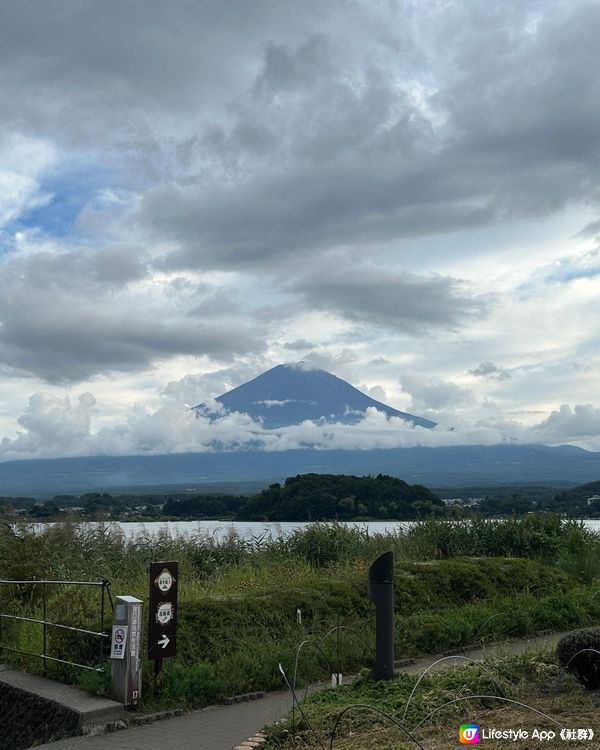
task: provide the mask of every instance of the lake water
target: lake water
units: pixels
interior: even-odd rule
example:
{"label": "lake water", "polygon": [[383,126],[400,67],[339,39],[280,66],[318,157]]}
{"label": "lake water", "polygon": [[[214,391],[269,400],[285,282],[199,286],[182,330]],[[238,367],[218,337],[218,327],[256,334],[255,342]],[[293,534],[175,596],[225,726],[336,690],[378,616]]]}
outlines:
{"label": "lake water", "polygon": [[[194,536],[199,535],[212,537],[217,541],[225,539],[232,534],[236,534],[239,538],[246,539],[268,536],[274,539],[288,536],[298,529],[304,529],[311,524],[307,522],[256,522],[203,520],[201,521],[137,522],[104,522],[97,524],[89,521],[85,524],[91,526],[98,525],[119,527],[127,537],[145,535],[167,534],[172,537],[177,536]],[[340,522],[343,526],[365,530],[372,534],[398,531],[411,527],[412,521],[373,521],[371,522]],[[600,534],[600,519],[586,519],[582,522],[591,530]]]}
{"label": "lake water", "polygon": [[[154,535],[166,533],[171,536],[195,536],[199,535],[213,537],[217,542],[225,539],[230,535],[234,534],[243,539],[249,539],[263,537],[279,538],[291,535],[294,531],[305,528],[311,524],[307,522],[266,522],[203,520],[201,521],[180,521],[158,522],[111,522],[107,525],[119,526],[126,536],[138,536],[142,534]],[[394,521],[380,522],[342,522],[340,525],[365,529],[372,533],[385,533],[409,527],[411,522]]]}

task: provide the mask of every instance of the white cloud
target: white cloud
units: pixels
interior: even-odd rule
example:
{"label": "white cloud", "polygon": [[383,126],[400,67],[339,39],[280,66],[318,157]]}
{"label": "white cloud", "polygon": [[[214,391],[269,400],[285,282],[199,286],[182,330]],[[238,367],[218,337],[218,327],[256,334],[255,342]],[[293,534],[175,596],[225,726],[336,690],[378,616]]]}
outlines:
{"label": "white cloud", "polygon": [[133,406],[125,419],[109,427],[95,428],[101,407],[91,393],[80,394],[75,405],[70,397],[38,393],[32,396],[24,413],[18,420],[20,428],[17,437],[0,441],[0,460],[63,456],[160,454],[244,449],[279,451],[304,448],[362,450],[422,446],[430,447],[508,443],[571,443],[590,448],[600,448],[600,409],[587,405],[565,406],[531,428],[516,421],[508,421],[493,411],[486,418],[470,422],[457,418],[448,418],[434,429],[417,427],[396,417],[389,417],[373,408],[368,409],[363,419],[357,424],[326,424],[312,421],[268,431],[246,414],[224,412],[211,400],[212,418],[198,414],[184,405],[170,401],[155,409],[138,404]]}
{"label": "white cloud", "polygon": [[469,390],[454,383],[436,379],[425,380],[419,375],[415,373],[405,373],[400,380],[403,391],[412,396],[412,408],[418,412],[424,411],[437,413],[455,409],[473,401],[473,395]]}
{"label": "white cloud", "polygon": [[47,204],[51,200],[51,196],[41,188],[41,176],[55,164],[57,157],[55,150],[49,142],[30,138],[14,133],[0,137],[0,228],[18,217],[27,210]]}
{"label": "white cloud", "polygon": [[587,446],[595,450],[600,450],[600,409],[590,404],[579,404],[572,407],[567,404],[562,404],[559,410],[555,410],[544,420],[533,427],[532,434],[538,434],[540,441],[553,444],[564,443],[574,443],[578,445]]}

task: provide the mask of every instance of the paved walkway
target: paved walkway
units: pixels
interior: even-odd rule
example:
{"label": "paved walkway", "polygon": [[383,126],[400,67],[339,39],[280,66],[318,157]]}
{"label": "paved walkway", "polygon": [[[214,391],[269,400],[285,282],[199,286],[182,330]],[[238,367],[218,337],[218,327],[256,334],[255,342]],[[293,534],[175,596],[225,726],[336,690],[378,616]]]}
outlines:
{"label": "paved walkway", "polygon": [[171,719],[94,737],[89,736],[72,738],[38,746],[37,750],[135,750],[229,750],[255,734],[266,724],[270,724],[286,715],[291,706],[290,697],[287,691],[268,695],[256,701],[225,706],[212,707]]}
{"label": "paved walkway", "polygon": [[[245,703],[211,707],[157,723],[134,727],[113,733],[96,736],[77,737],[38,746],[37,750],[229,750],[255,734],[266,725],[271,724],[286,715],[292,706],[289,692],[269,693],[262,699]],[[553,634],[547,636],[506,642],[464,652],[470,659],[480,659],[486,656],[504,653],[519,653],[545,645],[555,644],[562,634]],[[434,656],[421,659],[401,669],[407,672],[420,672],[440,658]]]}

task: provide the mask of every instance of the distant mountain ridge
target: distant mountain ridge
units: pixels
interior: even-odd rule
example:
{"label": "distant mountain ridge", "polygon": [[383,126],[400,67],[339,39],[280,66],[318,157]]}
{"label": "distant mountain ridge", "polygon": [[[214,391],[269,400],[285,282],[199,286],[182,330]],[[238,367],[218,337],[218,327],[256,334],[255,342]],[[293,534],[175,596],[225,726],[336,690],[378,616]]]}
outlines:
{"label": "distant mountain ridge", "polygon": [[428,448],[420,447],[356,451],[299,449],[280,452],[252,451],[235,451],[157,455],[111,456],[47,459],[27,459],[0,463],[0,495],[26,495],[38,493],[49,496],[63,492],[79,494],[89,491],[143,491],[173,488],[191,492],[199,484],[237,481],[270,482],[283,481],[286,477],[310,472],[328,474],[389,474],[412,484],[422,484],[429,487],[478,485],[491,486],[511,484],[551,483],[561,487],[596,481],[600,476],[600,455],[570,446],[518,445],[493,445]]}
{"label": "distant mountain ridge", "polygon": [[[305,420],[334,422],[350,424],[360,421],[368,408],[374,408],[391,417],[398,417],[420,427],[433,428],[437,423],[427,419],[397,410],[366,395],[349,383],[326,371],[299,362],[294,364],[280,364],[249,381],[217,397],[216,400],[231,412],[243,412],[262,422],[265,427],[270,429],[299,424]],[[208,412],[204,403],[193,407],[200,413]]]}

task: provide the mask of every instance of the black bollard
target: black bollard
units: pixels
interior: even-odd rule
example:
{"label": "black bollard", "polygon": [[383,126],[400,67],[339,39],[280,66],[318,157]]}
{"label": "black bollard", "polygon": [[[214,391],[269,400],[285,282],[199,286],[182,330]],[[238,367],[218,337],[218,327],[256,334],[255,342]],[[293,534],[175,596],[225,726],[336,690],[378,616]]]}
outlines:
{"label": "black bollard", "polygon": [[369,597],[376,607],[376,660],[370,674],[371,679],[376,681],[391,679],[394,675],[394,574],[393,567],[394,559],[393,552],[389,551],[378,557],[369,568],[368,591]]}

